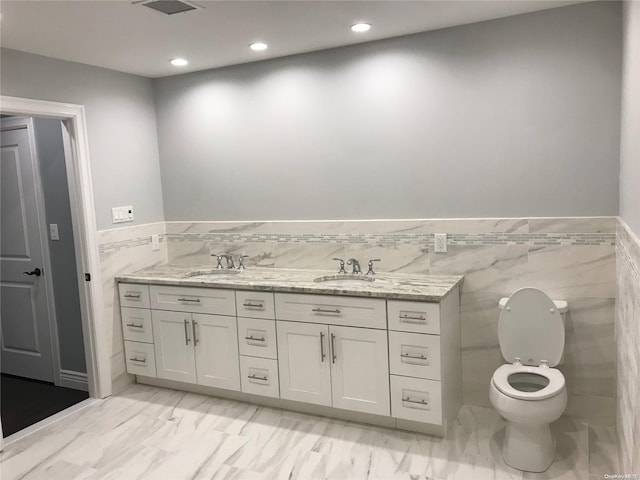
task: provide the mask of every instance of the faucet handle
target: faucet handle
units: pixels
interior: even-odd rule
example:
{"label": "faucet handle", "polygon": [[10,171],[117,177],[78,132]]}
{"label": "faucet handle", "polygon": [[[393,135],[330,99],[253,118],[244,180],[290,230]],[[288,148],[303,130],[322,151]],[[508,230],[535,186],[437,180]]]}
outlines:
{"label": "faucet handle", "polygon": [[367,275],[375,275],[375,271],[373,269],[373,262],[379,262],[382,260],[380,259],[370,259],[368,263],[368,268]]}
{"label": "faucet handle", "polygon": [[239,269],[237,270],[245,270],[244,259],[249,257],[249,255],[243,255],[240,255],[238,261],[239,263],[237,268]]}
{"label": "faucet handle", "polygon": [[217,264],[216,269],[223,269],[222,261],[225,256],[224,254],[212,254],[212,256],[216,256]]}
{"label": "faucet handle", "polygon": [[344,266],[345,264],[344,259],[336,257],[335,257],[331,259],[340,262],[340,267],[339,274],[345,274],[346,272]]}

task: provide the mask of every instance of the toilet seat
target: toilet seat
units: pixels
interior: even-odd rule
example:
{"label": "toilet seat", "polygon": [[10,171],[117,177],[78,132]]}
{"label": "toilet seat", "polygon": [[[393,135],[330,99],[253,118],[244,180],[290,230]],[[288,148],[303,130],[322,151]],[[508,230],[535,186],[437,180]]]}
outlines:
{"label": "toilet seat", "polygon": [[[547,399],[560,393],[565,388],[565,379],[562,373],[558,370],[553,368],[506,364],[498,368],[493,374],[492,381],[498,390],[504,394],[512,398],[531,401]],[[520,391],[510,385],[508,380],[509,376],[517,373],[527,374],[528,373],[545,377],[550,382],[546,386],[537,391],[531,392]]]}

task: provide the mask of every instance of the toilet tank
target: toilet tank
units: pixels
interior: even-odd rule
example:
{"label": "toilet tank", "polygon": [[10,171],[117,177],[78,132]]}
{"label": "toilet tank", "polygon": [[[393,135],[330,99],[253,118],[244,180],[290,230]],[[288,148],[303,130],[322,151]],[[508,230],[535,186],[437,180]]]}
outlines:
{"label": "toilet tank", "polygon": [[[553,300],[556,307],[561,315],[562,321],[566,329],[566,314],[568,310],[568,302],[564,300]],[[499,310],[502,311],[509,297],[502,297],[499,301]],[[558,365],[562,365],[564,362],[564,354],[565,350],[563,347],[563,351]],[[565,339],[565,347],[566,345],[566,337]]]}

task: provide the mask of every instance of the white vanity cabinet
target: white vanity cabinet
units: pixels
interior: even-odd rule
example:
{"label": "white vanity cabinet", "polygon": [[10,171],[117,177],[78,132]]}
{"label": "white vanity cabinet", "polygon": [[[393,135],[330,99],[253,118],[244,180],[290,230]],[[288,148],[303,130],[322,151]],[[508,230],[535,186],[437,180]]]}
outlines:
{"label": "white vanity cabinet", "polygon": [[[381,415],[390,415],[388,355],[385,308],[384,300],[363,298],[289,294],[275,293],[281,393],[282,398],[366,413]],[[353,324],[359,327],[348,327],[344,324]]]}
{"label": "white vanity cabinet", "polygon": [[235,318],[226,316],[152,310],[157,377],[177,381],[234,390],[240,390],[237,330]]}
{"label": "white vanity cabinet", "polygon": [[281,398],[320,405],[330,406],[332,402],[329,342],[329,325],[284,321],[277,321],[278,359],[280,381],[280,394]]}
{"label": "white vanity cabinet", "polygon": [[329,335],[331,346],[331,378],[333,407],[379,415],[390,415],[388,354],[387,345],[387,332],[383,330],[337,326],[331,325],[329,329]]}
{"label": "white vanity cabinet", "polygon": [[402,428],[412,428],[419,424],[442,425],[444,429],[447,423],[455,418],[461,404],[461,376],[459,294],[457,286],[453,292],[438,303],[415,302],[390,300],[386,303],[388,308],[391,402],[391,415],[397,419],[397,425]]}
{"label": "white vanity cabinet", "polygon": [[456,417],[461,401],[459,290],[454,280],[449,291],[436,302],[427,302],[353,296],[282,292],[252,291],[218,288],[120,283],[119,292],[127,371],[136,375],[138,382],[183,389],[204,393],[324,415],[433,434],[444,435],[448,423]]}

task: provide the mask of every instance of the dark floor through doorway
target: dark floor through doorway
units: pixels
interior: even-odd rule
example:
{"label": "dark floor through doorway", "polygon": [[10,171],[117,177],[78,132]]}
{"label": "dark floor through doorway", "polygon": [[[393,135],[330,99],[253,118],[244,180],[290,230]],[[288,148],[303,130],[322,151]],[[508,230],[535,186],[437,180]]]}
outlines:
{"label": "dark floor through doorway", "polygon": [[54,384],[10,375],[2,374],[0,381],[0,411],[2,423],[3,436],[6,437],[40,421],[90,397],[87,392],[56,386]]}

